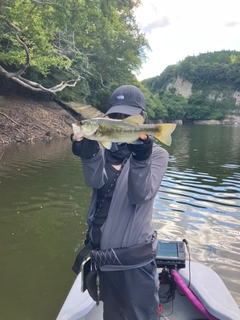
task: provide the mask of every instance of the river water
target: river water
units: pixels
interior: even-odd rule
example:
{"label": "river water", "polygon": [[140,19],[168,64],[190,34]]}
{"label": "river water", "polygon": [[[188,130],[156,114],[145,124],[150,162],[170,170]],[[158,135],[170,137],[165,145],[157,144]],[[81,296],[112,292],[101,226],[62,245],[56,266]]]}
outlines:
{"label": "river water", "polygon": [[[92,191],[84,185],[80,160],[71,154],[71,142],[67,139],[25,144],[16,144],[9,146],[1,156],[0,165],[0,257],[0,273],[1,277],[0,294],[0,320],[55,320],[76,275],[71,270],[76,254],[83,245],[86,228],[86,213]],[[216,271],[221,277],[237,302],[240,306],[240,130],[240,126],[178,126],[173,135],[172,147],[166,147],[170,155],[169,166],[154,204],[153,221],[161,239],[176,240],[188,239],[192,260],[204,263]]]}

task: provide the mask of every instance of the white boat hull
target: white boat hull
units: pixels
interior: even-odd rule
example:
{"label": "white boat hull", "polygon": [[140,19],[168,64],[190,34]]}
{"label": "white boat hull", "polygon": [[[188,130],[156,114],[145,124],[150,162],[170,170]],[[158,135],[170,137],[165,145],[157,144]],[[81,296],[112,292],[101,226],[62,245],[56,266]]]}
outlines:
{"label": "white boat hull", "polygon": [[[232,296],[219,276],[212,270],[202,264],[191,262],[191,282],[190,287],[191,291],[205,308],[210,315],[209,317],[200,312],[193,302],[188,299],[186,295],[182,295],[178,287],[175,293],[174,301],[163,304],[163,308],[161,315],[167,320],[178,320],[209,319],[232,320],[240,320],[240,311]],[[63,305],[57,318],[57,320],[103,320],[103,307],[102,302],[97,306],[95,301],[92,300],[87,291],[83,292],[81,290],[81,274],[79,274],[76,279]],[[189,279],[189,273],[188,262],[186,262],[186,268],[178,270],[178,272],[185,284],[188,285]],[[161,285],[160,290],[164,290],[165,285]]]}

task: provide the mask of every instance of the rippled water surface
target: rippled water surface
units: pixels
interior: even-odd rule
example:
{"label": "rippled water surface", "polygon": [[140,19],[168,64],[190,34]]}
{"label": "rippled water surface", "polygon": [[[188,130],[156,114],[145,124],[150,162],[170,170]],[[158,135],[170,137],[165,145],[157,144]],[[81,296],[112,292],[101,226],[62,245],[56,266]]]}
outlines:
{"label": "rippled water surface", "polygon": [[[85,187],[81,170],[81,161],[72,155],[70,141],[66,139],[47,142],[39,142],[9,146],[1,156],[0,165],[0,240],[1,244],[0,251],[1,256],[0,263],[1,282],[0,291],[0,319],[9,320],[54,320],[75,278],[71,268],[77,252],[82,246],[86,227],[85,221],[91,190]],[[167,148],[170,156],[168,169],[155,201],[153,216],[153,221],[161,239],[177,240],[188,239],[192,260],[202,262],[214,269],[221,277],[229,289],[236,301],[240,306],[240,159],[240,127],[226,126],[178,126],[174,133],[172,146]]]}

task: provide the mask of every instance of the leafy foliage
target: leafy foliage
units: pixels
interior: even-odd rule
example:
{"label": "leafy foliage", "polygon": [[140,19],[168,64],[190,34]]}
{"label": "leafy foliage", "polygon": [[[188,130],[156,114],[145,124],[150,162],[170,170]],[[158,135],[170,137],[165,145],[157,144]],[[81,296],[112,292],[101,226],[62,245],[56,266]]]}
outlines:
{"label": "leafy foliage", "polygon": [[180,119],[184,118],[186,111],[187,100],[182,97],[175,94],[175,92],[167,91],[165,91],[163,95],[161,100],[163,105],[164,105],[167,110],[167,117],[169,120]]}
{"label": "leafy foliage", "polygon": [[[21,37],[28,47],[31,55],[31,65],[38,72],[45,76],[49,73],[49,66],[68,67],[69,63],[65,57],[57,56],[54,51],[52,43],[54,39],[54,35],[58,30],[56,24],[51,22],[54,20],[54,8],[48,5],[39,5],[33,1],[27,0],[18,0],[14,1],[4,1],[0,8],[1,10],[0,19],[2,23],[2,29],[0,35],[0,42],[1,46],[0,57],[0,62],[6,65],[12,65],[19,67],[25,63],[26,55],[21,45],[16,40],[16,34],[20,33]],[[11,27],[12,23],[19,31],[18,33],[15,28]]]}
{"label": "leafy foliage", "polygon": [[26,78],[44,85],[54,85],[63,79],[81,76],[82,80],[75,88],[67,88],[59,94],[60,98],[68,100],[76,100],[89,103],[99,108],[106,104],[106,100],[112,90],[121,84],[130,83],[135,79],[132,72],[137,72],[145,58],[145,52],[149,47],[144,35],[139,30],[132,11],[140,4],[139,0],[124,1],[114,0],[53,0],[49,1],[39,0],[1,0],[0,5],[0,64],[8,67],[11,72],[25,64],[26,55],[22,47],[16,40],[16,34],[22,39],[29,49],[31,59],[30,66],[25,73]]}
{"label": "leafy foliage", "polygon": [[157,119],[165,119],[167,116],[168,115],[167,110],[160,100],[149,91],[148,89],[141,85],[140,86],[136,84],[142,91],[144,93],[147,103],[147,109],[148,117],[150,120]]}

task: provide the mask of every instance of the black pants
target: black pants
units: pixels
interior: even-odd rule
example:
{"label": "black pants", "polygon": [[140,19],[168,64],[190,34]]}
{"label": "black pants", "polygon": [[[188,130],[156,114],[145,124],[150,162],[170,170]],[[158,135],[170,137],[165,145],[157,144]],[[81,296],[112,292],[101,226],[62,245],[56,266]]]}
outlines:
{"label": "black pants", "polygon": [[100,275],[100,285],[103,296],[104,312],[103,320],[158,320],[158,308],[159,304],[158,293],[158,277],[155,262],[152,262],[145,266],[140,268],[123,271],[101,272]]}

